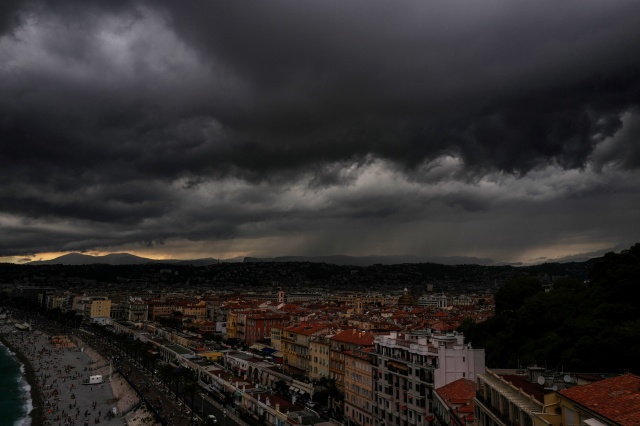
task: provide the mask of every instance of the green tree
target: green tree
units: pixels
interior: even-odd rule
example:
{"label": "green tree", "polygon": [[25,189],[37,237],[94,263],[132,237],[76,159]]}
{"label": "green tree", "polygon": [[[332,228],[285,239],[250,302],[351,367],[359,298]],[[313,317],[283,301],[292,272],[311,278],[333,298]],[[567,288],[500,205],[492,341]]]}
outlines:
{"label": "green tree", "polygon": [[504,284],[496,294],[494,299],[496,308],[496,313],[509,312],[513,312],[523,305],[526,299],[543,290],[541,283],[538,279],[527,277],[517,277]]}

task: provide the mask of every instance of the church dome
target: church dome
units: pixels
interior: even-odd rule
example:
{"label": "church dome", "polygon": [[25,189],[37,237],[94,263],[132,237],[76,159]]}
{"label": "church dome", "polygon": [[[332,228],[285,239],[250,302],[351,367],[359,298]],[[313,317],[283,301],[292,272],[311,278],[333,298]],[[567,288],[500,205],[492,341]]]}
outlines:
{"label": "church dome", "polygon": [[407,288],[405,288],[403,293],[398,300],[398,305],[401,306],[412,306],[414,305],[414,301]]}

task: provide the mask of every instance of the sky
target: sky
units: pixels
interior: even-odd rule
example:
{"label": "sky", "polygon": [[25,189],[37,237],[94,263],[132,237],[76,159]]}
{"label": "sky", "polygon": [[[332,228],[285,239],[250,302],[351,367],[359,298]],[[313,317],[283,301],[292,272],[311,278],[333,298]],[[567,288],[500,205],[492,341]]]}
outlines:
{"label": "sky", "polygon": [[233,2],[153,0],[1,0],[0,5],[0,260],[20,263],[75,252],[94,254],[126,252],[154,258],[194,259],[208,257],[354,255],[470,256],[502,262],[539,263],[581,254],[624,249],[640,241],[640,1],[495,1],[303,1]]}

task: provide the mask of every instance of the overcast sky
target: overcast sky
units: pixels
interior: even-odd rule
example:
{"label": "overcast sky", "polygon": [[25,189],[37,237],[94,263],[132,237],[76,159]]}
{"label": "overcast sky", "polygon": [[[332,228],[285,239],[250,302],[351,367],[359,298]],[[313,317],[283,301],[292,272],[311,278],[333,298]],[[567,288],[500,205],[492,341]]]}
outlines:
{"label": "overcast sky", "polygon": [[88,253],[128,252],[154,258],[179,258],[337,254],[364,255],[474,256],[509,262],[538,262],[575,254],[625,248],[640,240],[640,3],[636,1],[449,1],[237,1],[1,0],[0,5],[0,260],[20,262],[47,258],[75,250]]}

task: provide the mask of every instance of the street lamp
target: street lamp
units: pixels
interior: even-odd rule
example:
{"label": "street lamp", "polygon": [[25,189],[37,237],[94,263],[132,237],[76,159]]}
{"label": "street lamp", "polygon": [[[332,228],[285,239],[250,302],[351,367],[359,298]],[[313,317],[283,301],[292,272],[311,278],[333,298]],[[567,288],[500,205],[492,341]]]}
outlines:
{"label": "street lamp", "polygon": [[223,418],[223,426],[226,426],[226,409],[224,409],[222,410]]}

